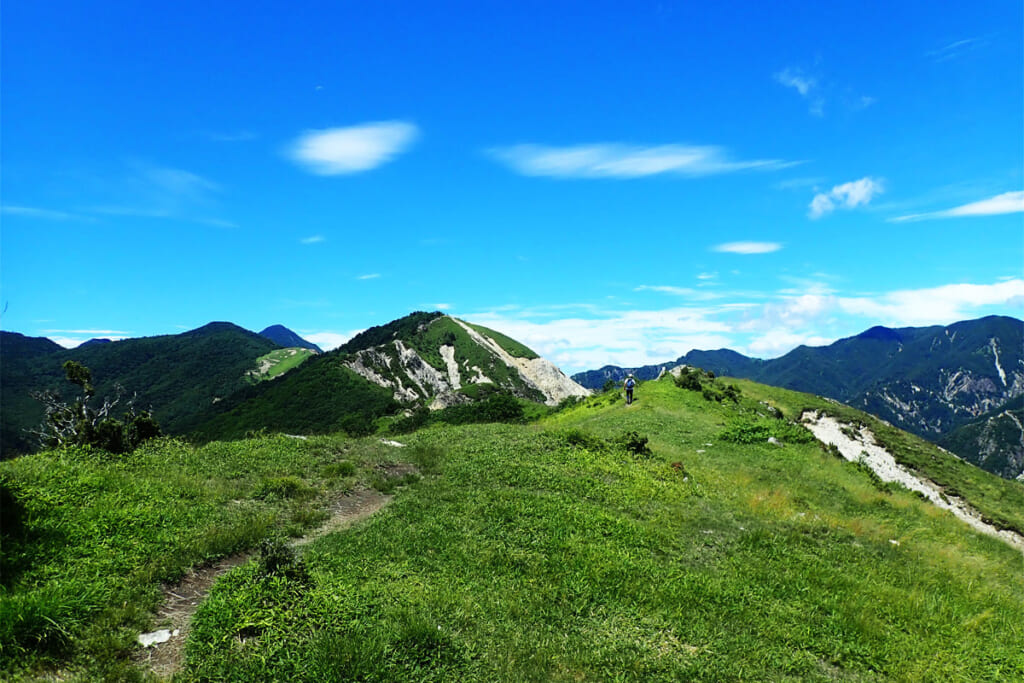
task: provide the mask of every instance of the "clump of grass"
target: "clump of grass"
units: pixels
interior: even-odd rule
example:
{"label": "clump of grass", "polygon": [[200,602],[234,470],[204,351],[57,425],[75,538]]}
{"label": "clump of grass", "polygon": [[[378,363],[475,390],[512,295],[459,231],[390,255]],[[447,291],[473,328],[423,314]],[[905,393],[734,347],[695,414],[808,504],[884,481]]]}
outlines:
{"label": "clump of grass", "polygon": [[253,497],[257,499],[294,500],[306,500],[316,496],[318,492],[296,476],[285,476],[264,478],[256,486]]}
{"label": "clump of grass", "polygon": [[444,452],[439,446],[432,444],[416,444],[411,447],[409,455],[411,460],[423,474],[433,475],[439,473],[444,457]]}
{"label": "clump of grass", "polygon": [[343,460],[338,462],[325,465],[321,472],[323,477],[327,479],[333,479],[353,476],[356,472],[356,465],[352,462],[348,460]]}
{"label": "clump of grass", "polygon": [[373,475],[370,480],[370,487],[386,495],[392,494],[397,488],[417,482],[420,478],[418,474],[414,472],[408,472],[398,475],[392,475],[382,472],[378,472]]}

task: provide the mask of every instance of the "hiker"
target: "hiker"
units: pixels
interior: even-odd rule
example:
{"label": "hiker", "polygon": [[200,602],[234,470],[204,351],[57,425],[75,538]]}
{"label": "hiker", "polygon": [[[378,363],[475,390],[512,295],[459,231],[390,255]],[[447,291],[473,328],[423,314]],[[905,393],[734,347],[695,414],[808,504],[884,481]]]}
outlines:
{"label": "hiker", "polygon": [[629,374],[626,379],[624,383],[626,394],[626,404],[630,406],[633,401],[633,392],[636,385],[636,382],[633,376],[633,374]]}

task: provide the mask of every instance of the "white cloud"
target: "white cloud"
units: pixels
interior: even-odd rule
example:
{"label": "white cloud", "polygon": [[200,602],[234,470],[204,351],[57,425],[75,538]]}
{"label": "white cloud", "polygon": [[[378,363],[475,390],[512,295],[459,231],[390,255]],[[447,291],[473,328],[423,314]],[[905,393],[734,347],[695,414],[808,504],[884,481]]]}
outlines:
{"label": "white cloud", "polygon": [[360,275],[355,279],[362,280],[366,280],[377,279],[382,276],[378,273],[372,273],[368,274]]}
{"label": "white cloud", "polygon": [[0,212],[6,214],[38,219],[58,221],[79,221],[94,222],[94,218],[62,211],[15,205],[4,205],[0,208]]}
{"label": "white cloud", "polygon": [[935,62],[943,62],[958,58],[972,52],[977,49],[988,45],[988,41],[982,37],[973,37],[955,41],[937,49],[924,53]]}
{"label": "white cloud", "polygon": [[850,209],[868,204],[872,198],[884,192],[884,184],[882,180],[868,177],[834,186],[829,192],[816,194],[809,206],[809,218],[817,219],[839,208]]}
{"label": "white cloud", "polygon": [[695,177],[750,170],[775,170],[801,163],[776,160],[733,161],[722,148],[715,146],[666,145],[646,147],[614,143],[600,143],[563,147],[553,147],[531,144],[494,148],[488,151],[490,155],[522,175],[564,178],[605,178],[628,179],[663,174],[670,174]]}
{"label": "white cloud", "polygon": [[128,331],[100,329],[46,329],[41,331],[46,334],[53,333],[57,333],[83,335],[90,335],[94,337],[122,336],[130,334]]}
{"label": "white cloud", "polygon": [[808,96],[811,91],[817,86],[817,79],[806,75],[800,69],[792,68],[787,68],[773,75],[775,80],[784,86],[793,88],[797,90],[801,96]]}
{"label": "white cloud", "polygon": [[977,309],[992,306],[1021,308],[1024,301],[1024,279],[1015,278],[988,285],[966,284],[953,284],[914,290],[900,290],[873,297],[841,297],[837,300],[840,309],[846,313],[859,315],[879,322],[873,324],[896,325],[915,325],[948,324],[977,316]]}
{"label": "white cloud", "polygon": [[753,357],[768,358],[781,356],[799,345],[821,346],[858,333],[878,324],[894,327],[946,324],[993,314],[1024,314],[1024,278],[1010,278],[990,284],[955,284],[846,297],[817,282],[807,281],[802,289],[795,287],[769,294],[768,301],[752,302],[742,293],[726,293],[721,303],[656,310],[609,310],[580,304],[529,309],[506,307],[464,316],[469,320],[493,328],[519,340],[570,373],[611,364],[628,367],[663,363],[695,349],[729,348]]}
{"label": "white cloud", "polygon": [[419,130],[415,124],[399,121],[385,121],[362,124],[358,126],[307,131],[291,145],[289,156],[308,171],[320,175],[335,175],[356,173],[373,169],[383,165],[408,148],[418,138]]}
{"label": "white cloud", "polygon": [[300,241],[301,244],[306,245],[321,243],[325,241],[325,238],[321,235],[315,235],[310,237],[302,238]]}
{"label": "white cloud", "polygon": [[783,86],[795,89],[807,102],[812,115],[820,117],[824,115],[824,98],[820,93],[820,87],[818,78],[807,75],[803,70],[798,68],[788,67],[779,72],[773,74],[773,78]]}
{"label": "white cloud", "polygon": [[100,338],[109,339],[113,341],[124,339],[130,337],[130,332],[119,330],[87,329],[47,329],[41,331],[47,338],[61,346],[68,349],[74,348],[91,339]]}
{"label": "white cloud", "polygon": [[920,220],[975,216],[997,215],[1024,212],[1024,191],[1011,191],[986,199],[945,210],[918,214],[912,214],[890,219],[890,222],[910,222]]}
{"label": "white cloud", "polygon": [[835,339],[790,331],[787,329],[781,328],[770,330],[752,340],[746,347],[746,351],[754,357],[763,358],[775,358],[783,355],[801,345],[812,346],[823,346],[832,343]]}
{"label": "white cloud", "polygon": [[452,309],[452,304],[448,303],[435,303],[427,306],[436,310],[446,311]]}
{"label": "white cloud", "polygon": [[761,254],[774,252],[781,249],[782,245],[778,243],[768,242],[734,242],[716,245],[713,250],[718,252],[742,254]]}
{"label": "white cloud", "polygon": [[[634,288],[635,292],[650,291],[686,298],[693,300],[705,301],[715,299],[719,297],[718,293],[705,289],[701,290],[697,289],[665,285],[641,285]],[[702,283],[702,286],[706,286],[712,283]]]}
{"label": "white cloud", "polygon": [[652,291],[680,296],[694,296],[692,295],[702,294],[696,290],[689,288],[685,288],[673,286],[663,286],[641,285],[634,288],[634,291]]}
{"label": "white cloud", "polygon": [[727,324],[710,319],[710,309],[674,308],[665,310],[602,311],[597,317],[550,317],[551,311],[538,310],[509,313],[495,311],[465,316],[467,320],[492,328],[522,342],[570,373],[610,364],[633,366],[658,363],[673,359],[693,348],[719,348],[727,345],[731,339],[726,334],[730,329]]}
{"label": "white cloud", "polygon": [[302,334],[303,338],[315,344],[325,351],[333,350],[346,342],[363,330],[361,329],[348,332],[341,332],[327,331],[307,333]]}

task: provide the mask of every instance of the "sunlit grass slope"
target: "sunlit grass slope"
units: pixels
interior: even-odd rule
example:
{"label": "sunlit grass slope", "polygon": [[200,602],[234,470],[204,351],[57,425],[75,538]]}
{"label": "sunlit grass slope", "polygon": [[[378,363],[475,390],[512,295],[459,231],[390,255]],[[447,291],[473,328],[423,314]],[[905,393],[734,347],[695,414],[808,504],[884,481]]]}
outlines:
{"label": "sunlit grass slope", "polygon": [[[1024,677],[1022,556],[1001,542],[977,534],[909,493],[879,488],[860,470],[827,454],[816,443],[734,444],[719,438],[732,425],[759,421],[756,401],[719,404],[665,382],[644,384],[630,409],[606,394],[536,426],[438,427],[409,437],[422,450],[443,454],[440,475],[423,480],[366,525],[318,541],[304,557],[314,579],[304,584],[262,576],[253,565],[238,571],[217,587],[199,614],[189,648],[188,679],[305,680],[1005,680]],[[615,443],[630,430],[649,438],[650,455],[631,453]]]}
{"label": "sunlit grass slope", "polygon": [[[599,395],[534,425],[437,425],[400,438],[408,448],[391,448],[376,438],[319,437],[306,441],[275,437],[195,448],[167,441],[120,461],[47,453],[0,464],[0,473],[25,504],[25,528],[12,548],[5,537],[5,567],[20,566],[17,576],[5,575],[0,601],[5,620],[30,606],[67,628],[49,628],[45,619],[0,634],[5,671],[24,678],[23,663],[71,662],[71,677],[126,676],[133,633],[158,625],[145,614],[157,602],[160,579],[173,579],[186,565],[246,546],[274,533],[297,533],[316,521],[329,496],[358,485],[381,484],[376,463],[403,458],[417,463],[424,478],[399,490],[392,504],[355,527],[317,539],[299,556],[305,572],[269,572],[255,560],[223,577],[194,618],[182,680],[410,680],[979,681],[1024,680],[1024,557],[1001,541],[980,535],[907,491],[878,485],[864,471],[827,453],[802,430],[769,416],[768,402],[791,418],[807,407],[828,407],[854,420],[865,417],[811,397],[742,382],[740,403],[710,401],[667,380],[643,383],[631,408],[615,394]],[[983,473],[972,483],[937,451],[887,436],[924,470],[931,467],[977,506],[989,495],[989,515],[1017,524],[1024,488]],[[764,432],[776,435],[784,444],[737,443]]]}

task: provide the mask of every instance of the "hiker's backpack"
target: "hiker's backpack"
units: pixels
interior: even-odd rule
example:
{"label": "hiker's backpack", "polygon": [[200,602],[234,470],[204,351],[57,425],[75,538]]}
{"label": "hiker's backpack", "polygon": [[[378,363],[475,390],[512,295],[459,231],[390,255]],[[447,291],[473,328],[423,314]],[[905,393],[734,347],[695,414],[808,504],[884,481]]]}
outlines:
{"label": "hiker's backpack", "polygon": [[633,389],[635,385],[635,380],[631,378],[630,378],[626,380],[625,387],[628,389]]}

